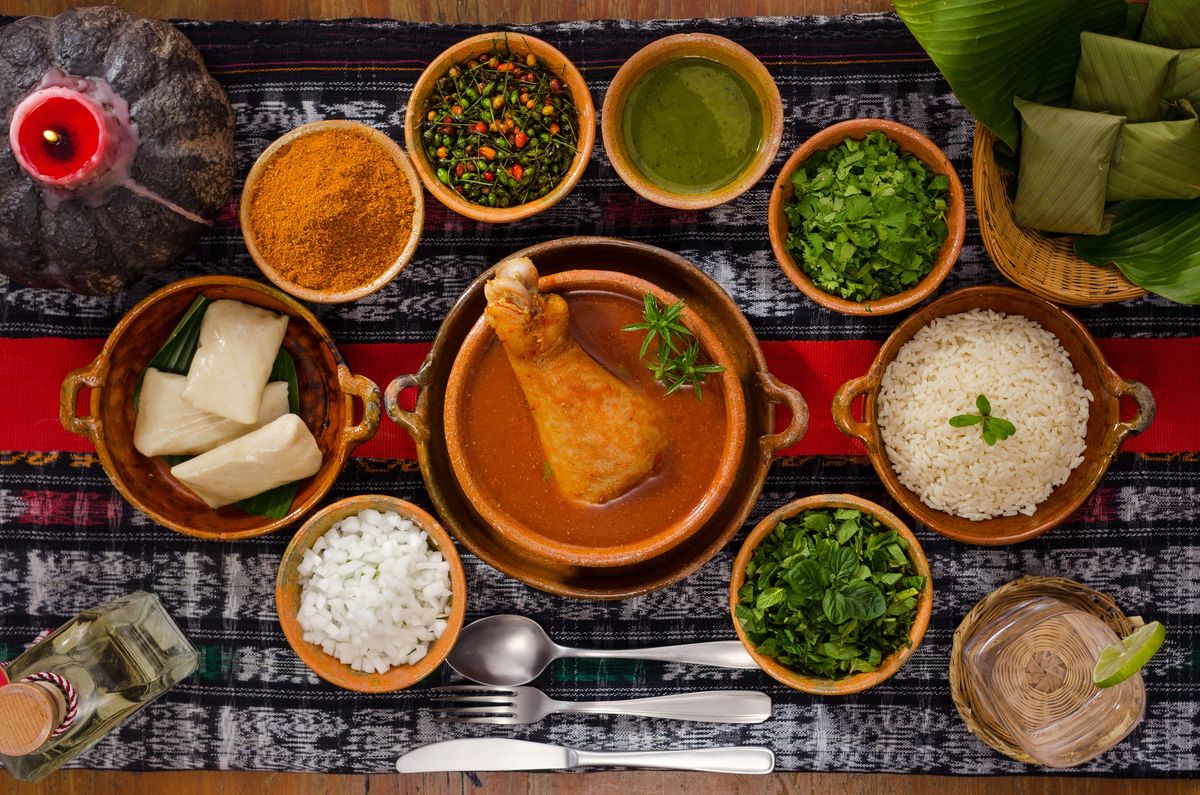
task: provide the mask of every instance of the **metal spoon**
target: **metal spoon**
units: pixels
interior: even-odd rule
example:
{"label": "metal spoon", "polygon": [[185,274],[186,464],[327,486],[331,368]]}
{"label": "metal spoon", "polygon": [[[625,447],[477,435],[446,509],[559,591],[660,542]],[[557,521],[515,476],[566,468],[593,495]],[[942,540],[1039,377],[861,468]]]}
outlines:
{"label": "metal spoon", "polygon": [[447,660],[450,666],[461,675],[481,684],[505,687],[525,684],[537,678],[553,660],[560,658],[590,658],[631,659],[696,664],[728,668],[753,669],[758,667],[739,641],[721,641],[626,650],[596,650],[565,647],[555,643],[535,621],[518,615],[494,615],[476,621],[464,628]]}

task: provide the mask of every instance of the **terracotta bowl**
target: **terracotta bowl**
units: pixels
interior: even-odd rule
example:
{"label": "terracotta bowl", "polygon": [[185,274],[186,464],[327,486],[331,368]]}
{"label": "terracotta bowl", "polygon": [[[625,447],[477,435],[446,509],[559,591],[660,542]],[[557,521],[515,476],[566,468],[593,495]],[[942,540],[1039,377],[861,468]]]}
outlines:
{"label": "terracotta bowl", "polygon": [[499,571],[543,591],[589,601],[623,599],[661,589],[692,574],[726,546],[743,525],[758,498],[769,468],[779,452],[799,442],[808,428],[809,411],[800,393],[772,376],[752,328],[728,294],[704,272],[677,254],[640,243],[604,237],[571,237],[544,242],[511,255],[531,257],[542,276],[578,269],[617,271],[648,280],[682,298],[724,342],[745,398],[747,436],[732,489],[714,516],[692,537],[660,556],[624,566],[591,567],[575,566],[528,554],[488,524],[461,487],[448,456],[445,429],[446,386],[459,351],[485,309],[484,285],[494,272],[490,268],[469,285],[443,320],[430,352],[418,372],[399,374],[388,386],[385,397],[388,415],[412,437],[426,488],[441,520],[467,550]]}
{"label": "terracotta bowl", "polygon": [[[944,280],[957,259],[965,238],[966,212],[963,187],[955,169],[940,148],[926,137],[906,125],[884,119],[854,119],[829,126],[807,140],[794,152],[781,169],[771,194],[768,210],[768,230],[775,257],[786,276],[807,296],[823,307],[849,315],[878,315],[894,313],[915,305],[933,293]],[[790,227],[783,207],[795,198],[791,178],[801,164],[817,152],[833,148],[848,139],[863,140],[871,131],[880,131],[898,144],[901,150],[917,156],[933,173],[947,176],[949,181],[946,219],[948,233],[930,272],[913,287],[902,292],[871,301],[855,302],[828,293],[816,286],[798,265],[785,247]]]}
{"label": "terracotta bowl", "polygon": [[[724,399],[726,424],[713,435],[723,454],[701,501],[679,520],[668,524],[647,537],[619,545],[599,547],[559,542],[522,523],[487,495],[491,492],[474,472],[469,451],[471,446],[464,417],[467,400],[483,391],[474,379],[484,355],[495,342],[495,333],[481,316],[468,334],[456,358],[446,387],[445,434],[450,460],[458,481],[480,515],[502,536],[528,554],[568,565],[596,567],[625,565],[654,558],[688,539],[712,517],[732,487],[746,437],[746,409],[741,383],[737,378],[723,374],[708,376],[707,399]],[[653,294],[661,306],[669,306],[680,299],[645,280],[614,271],[577,270],[543,276],[539,281],[539,291],[561,293],[576,291],[617,293],[640,302],[645,294]],[[723,343],[696,312],[685,307],[683,322],[695,335],[707,357],[731,374],[736,369]],[[513,409],[528,411],[523,403]]]}
{"label": "terracotta bowl", "polygon": [[[324,508],[306,521],[286,548],[278,569],[275,592],[278,617],[288,643],[304,663],[321,678],[337,686],[358,692],[379,693],[401,690],[416,684],[438,668],[448,655],[463,627],[467,598],[466,581],[463,567],[450,536],[435,519],[422,509],[402,499],[383,495],[363,495],[343,499]],[[298,567],[305,553],[335,522],[368,509],[384,512],[393,511],[409,519],[426,531],[432,543],[449,563],[452,595],[447,626],[442,636],[431,645],[427,655],[415,664],[395,666],[383,674],[359,672],[327,654],[318,646],[305,641],[297,617],[301,599],[301,587]]]}
{"label": "terracotta bowl", "polygon": [[[275,140],[257,159],[245,180],[240,201],[240,226],[248,250],[253,260],[263,274],[280,289],[303,300],[320,303],[342,303],[357,300],[378,291],[395,279],[412,259],[421,236],[424,219],[424,197],[418,176],[410,160],[401,147],[386,134],[364,123],[346,120],[324,120],[301,125]],[[361,135],[381,146],[400,168],[403,173],[414,202],[411,229],[406,244],[394,263],[374,280],[350,290],[338,291],[315,290],[292,282],[276,270],[258,247],[250,217],[251,201],[258,183],[269,166],[272,159],[289,145],[301,137],[328,131],[345,131]]]}
{"label": "terracotta bowl", "polygon": [[[930,619],[933,595],[931,574],[927,559],[918,540],[900,519],[878,504],[847,494],[808,496],[784,505],[763,519],[751,532],[740,549],[733,565],[730,587],[730,609],[735,631],[751,657],[768,675],[791,688],[818,695],[847,695],[871,688],[894,675],[912,655],[921,643]],[[917,574],[926,577],[926,585],[918,600],[916,615],[909,632],[910,646],[900,649],[883,659],[876,671],[856,674],[839,679],[804,676],[771,658],[759,654],[750,642],[734,612],[739,603],[738,592],[744,583],[746,567],[759,543],[773,531],[780,522],[812,509],[836,509],[840,508],[855,509],[871,515],[888,528],[894,530],[908,542],[907,554]]]}
{"label": "terracotta bowl", "polygon": [[[778,89],[766,68],[750,51],[724,37],[700,33],[686,33],[669,36],[655,41],[635,53],[619,70],[610,85],[604,99],[601,117],[603,143],[608,157],[621,179],[639,195],[658,204],[676,209],[695,210],[714,207],[735,199],[754,185],[772,164],[782,139],[783,107]],[[649,180],[635,165],[625,144],[623,129],[624,106],[634,86],[647,71],[663,63],[685,57],[701,57],[716,61],[733,71],[749,85],[758,99],[763,125],[763,137],[755,158],[740,175],[727,184],[706,193],[678,193],[665,190]]]}
{"label": "terracotta bowl", "polygon": [[[864,442],[875,470],[889,492],[911,516],[937,532],[952,539],[982,545],[1000,545],[1020,542],[1036,537],[1066,520],[1096,488],[1125,438],[1144,430],[1153,419],[1156,404],[1149,390],[1141,383],[1125,380],[1112,370],[1086,328],[1075,318],[1057,306],[1024,291],[1006,287],[987,286],[962,289],[938,299],[907,318],[888,338],[866,374],[843,384],[834,397],[832,409],[835,423],[845,433]],[[1057,337],[1093,398],[1086,429],[1084,461],[1073,470],[1065,483],[1057,487],[1033,514],[973,521],[928,507],[899,480],[889,460],[875,419],[881,377],[902,346],[933,319],[973,309],[989,309],[1000,313],[1022,315],[1034,321]],[[1131,421],[1121,420],[1121,397],[1133,398],[1139,408]],[[865,396],[861,420],[857,419],[852,405],[858,396]]]}
{"label": "terracotta bowl", "polygon": [[[296,522],[324,497],[340,473],[353,448],[376,434],[381,410],[380,390],[371,380],[350,372],[327,330],[305,307],[272,287],[251,280],[229,276],[203,276],[178,281],[144,298],[120,321],[93,362],[66,375],[60,393],[60,420],[66,429],[89,439],[96,449],[102,465],[122,497],[153,520],[182,534],[205,539],[230,540],[267,534]],[[169,467],[162,457],[146,458],[133,447],[135,416],[131,397],[137,381],[195,298],[202,294],[211,299],[232,299],[290,316],[283,345],[295,361],[300,389],[300,415],[315,437],[324,457],[322,467],[314,476],[302,481],[290,512],[280,520],[250,515],[231,505],[214,510],[169,475]],[[78,413],[78,395],[85,386],[90,388],[89,413],[82,416]],[[354,423],[354,398],[363,404],[362,420]]]}
{"label": "terracotta bowl", "polygon": [[[590,159],[595,140],[595,107],[586,83],[579,71],[566,56],[550,44],[526,34],[496,31],[470,37],[445,50],[432,61],[418,79],[409,98],[405,119],[405,141],[421,181],[433,196],[456,213],[475,220],[490,223],[506,223],[530,217],[552,206],[571,192],[580,179]],[[438,180],[435,168],[424,153],[420,127],[437,82],[454,65],[501,47],[520,55],[535,54],[541,65],[564,78],[577,109],[579,134],[575,156],[563,180],[546,195],[524,204],[504,208],[483,206],[465,199]]]}

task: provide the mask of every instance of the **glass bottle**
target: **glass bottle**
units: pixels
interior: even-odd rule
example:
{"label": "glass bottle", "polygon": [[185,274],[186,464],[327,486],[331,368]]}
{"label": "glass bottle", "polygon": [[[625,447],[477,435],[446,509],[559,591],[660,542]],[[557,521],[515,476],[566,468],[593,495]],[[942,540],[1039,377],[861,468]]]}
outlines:
{"label": "glass bottle", "polygon": [[[118,725],[197,669],[198,653],[166,611],[156,595],[138,592],[85,611],[9,662],[3,672],[10,682],[0,688],[0,761],[16,779],[35,782],[86,750]],[[69,719],[74,695],[75,717]],[[36,681],[24,680],[32,674]]]}
{"label": "glass bottle", "polygon": [[1073,767],[1095,758],[1123,740],[1140,723],[1145,711],[1145,687],[1140,673],[1111,688],[1096,688],[1092,683],[1092,670],[1103,648],[1119,641],[1118,635],[1097,616],[1050,597],[1033,597],[1016,605],[976,632],[963,649],[964,670],[978,699],[977,707],[1000,722],[1023,750],[1038,763],[1053,767]]}

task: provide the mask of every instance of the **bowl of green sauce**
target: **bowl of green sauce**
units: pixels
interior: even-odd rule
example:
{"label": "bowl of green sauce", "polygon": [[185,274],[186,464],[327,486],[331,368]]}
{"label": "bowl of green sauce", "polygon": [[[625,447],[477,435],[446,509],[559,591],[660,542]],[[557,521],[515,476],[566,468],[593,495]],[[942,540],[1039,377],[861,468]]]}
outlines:
{"label": "bowl of green sauce", "polygon": [[619,176],[634,192],[658,204],[679,209],[702,209],[720,205],[741,195],[763,176],[777,154],[782,135],[783,112],[778,88],[762,63],[748,50],[725,38],[707,34],[680,34],[657,40],[636,53],[621,67],[610,86],[603,103],[601,126],[605,150]]}

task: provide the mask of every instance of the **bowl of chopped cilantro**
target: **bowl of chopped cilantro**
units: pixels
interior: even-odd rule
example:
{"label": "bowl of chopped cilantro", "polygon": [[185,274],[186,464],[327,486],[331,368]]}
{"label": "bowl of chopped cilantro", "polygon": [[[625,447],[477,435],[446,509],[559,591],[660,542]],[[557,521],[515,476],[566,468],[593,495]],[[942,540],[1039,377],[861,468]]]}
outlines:
{"label": "bowl of chopped cilantro", "polygon": [[730,595],[734,627],[744,646],[766,674],[795,689],[819,695],[845,695],[868,689],[891,677],[919,647],[930,618],[933,592],[927,559],[917,539],[899,518],[879,505],[848,494],[810,496],[782,506],[757,525],[741,547],[733,566]]}
{"label": "bowl of chopped cilantro", "polygon": [[857,119],[831,125],[810,138],[784,163],[770,197],[768,226],[774,254],[785,274],[798,288],[819,305],[849,315],[873,315],[894,313],[915,305],[935,291],[956,261],[965,236],[966,214],[963,186],[948,158],[932,141],[906,125],[883,119]]}
{"label": "bowl of chopped cilantro", "polygon": [[435,198],[460,215],[489,223],[504,223],[530,217],[558,202],[574,188],[585,170],[594,146],[596,121],[595,107],[582,75],[562,52],[542,40],[523,34],[498,32],[476,35],[448,48],[430,63],[414,86],[405,115],[405,141],[421,181]]}

